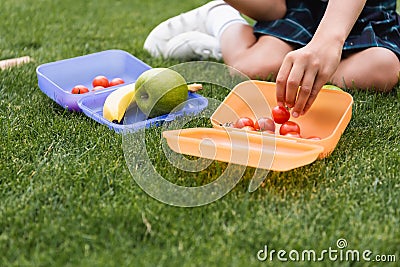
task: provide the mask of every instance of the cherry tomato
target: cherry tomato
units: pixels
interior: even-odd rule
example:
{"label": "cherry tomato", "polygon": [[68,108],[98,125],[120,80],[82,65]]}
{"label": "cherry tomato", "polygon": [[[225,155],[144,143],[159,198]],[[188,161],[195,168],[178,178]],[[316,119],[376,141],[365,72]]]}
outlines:
{"label": "cherry tomato", "polygon": [[82,85],[76,85],[76,87],[75,85],[71,91],[72,94],[83,94],[89,92],[89,90],[86,86]]}
{"label": "cherry tomato", "polygon": [[92,91],[96,91],[104,89],[104,87],[99,85],[99,86],[94,87],[92,90]]}
{"label": "cherry tomato", "polygon": [[294,137],[301,138],[301,137],[300,133],[296,132],[287,132],[287,133],[283,135],[285,136]]}
{"label": "cherry tomato", "polygon": [[247,125],[248,126],[245,126],[241,128],[242,130],[251,131],[255,131],[255,128],[251,126]]}
{"label": "cherry tomato", "polygon": [[288,121],[284,123],[280,126],[279,132],[281,135],[285,135],[290,132],[295,132],[299,134],[300,134],[300,126],[296,123],[292,121]]}
{"label": "cherry tomato", "polygon": [[320,140],[322,139],[318,136],[309,136],[311,137],[307,137],[306,139],[313,140]]}
{"label": "cherry tomato", "polygon": [[282,124],[286,122],[290,119],[290,113],[285,107],[277,106],[272,109],[272,117],[275,122],[279,124]]}
{"label": "cherry tomato", "polygon": [[240,129],[246,126],[250,126],[254,128],[254,124],[253,120],[247,117],[243,117],[239,118],[234,124],[235,129],[236,128],[240,128]]}
{"label": "cherry tomato", "polygon": [[268,131],[275,132],[275,122],[270,118],[266,117],[262,117],[257,120],[254,125],[255,130],[260,131]]}
{"label": "cherry tomato", "polygon": [[96,76],[93,80],[92,83],[93,87],[99,86],[103,86],[105,88],[109,87],[109,83],[108,79],[104,76],[102,75],[98,75],[100,76]]}
{"label": "cherry tomato", "polygon": [[115,78],[111,80],[109,84],[109,86],[113,86],[121,84],[124,84],[125,83],[123,79],[119,78]]}

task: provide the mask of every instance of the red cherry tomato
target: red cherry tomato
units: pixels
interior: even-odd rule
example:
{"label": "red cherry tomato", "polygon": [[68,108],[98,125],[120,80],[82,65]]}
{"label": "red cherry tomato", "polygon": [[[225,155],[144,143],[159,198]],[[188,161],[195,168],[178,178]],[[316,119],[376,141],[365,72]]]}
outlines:
{"label": "red cherry tomato", "polygon": [[255,130],[260,131],[268,131],[275,132],[275,123],[271,118],[263,117],[257,120],[254,125]]}
{"label": "red cherry tomato", "polygon": [[280,126],[279,132],[281,135],[285,135],[290,132],[295,132],[299,134],[300,134],[300,126],[296,123],[292,121],[288,121],[284,123]]}
{"label": "red cherry tomato", "polygon": [[234,124],[235,129],[236,128],[240,128],[240,129],[246,126],[250,126],[254,128],[254,124],[253,120],[247,117],[243,117],[239,118]]}
{"label": "red cherry tomato", "polygon": [[294,137],[301,138],[301,137],[300,133],[296,132],[287,132],[287,133],[283,135],[285,136]]}
{"label": "red cherry tomato", "polygon": [[286,122],[290,119],[290,113],[285,107],[277,106],[272,109],[272,117],[275,122],[279,124],[282,124]]}
{"label": "red cherry tomato", "polygon": [[75,85],[71,91],[72,94],[83,94],[89,92],[89,90],[86,86],[82,85],[76,85],[76,87]]}
{"label": "red cherry tomato", "polygon": [[113,86],[121,84],[124,84],[125,83],[123,79],[119,78],[115,78],[111,80],[109,84],[109,86]]}
{"label": "red cherry tomato", "polygon": [[255,131],[255,128],[251,126],[247,125],[249,126],[245,126],[241,128],[242,130],[251,131]]}
{"label": "red cherry tomato", "polygon": [[92,83],[93,87],[99,86],[103,86],[105,88],[109,87],[109,83],[108,79],[104,76],[102,75],[98,75],[100,76],[96,76],[93,80]]}

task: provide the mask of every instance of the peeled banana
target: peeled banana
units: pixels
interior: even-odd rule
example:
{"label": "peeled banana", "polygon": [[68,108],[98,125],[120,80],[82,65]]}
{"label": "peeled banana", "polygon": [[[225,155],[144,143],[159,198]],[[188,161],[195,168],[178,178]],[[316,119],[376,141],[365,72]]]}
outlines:
{"label": "peeled banana", "polygon": [[108,95],[103,106],[103,117],[109,121],[116,123],[120,123],[125,113],[129,106],[135,102],[135,83],[129,84],[121,87],[117,89]]}

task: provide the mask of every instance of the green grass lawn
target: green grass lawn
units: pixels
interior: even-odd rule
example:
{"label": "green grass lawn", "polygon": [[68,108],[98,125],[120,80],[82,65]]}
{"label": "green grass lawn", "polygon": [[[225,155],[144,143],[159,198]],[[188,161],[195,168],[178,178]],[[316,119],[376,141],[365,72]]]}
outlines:
{"label": "green grass lawn", "polygon": [[[263,187],[250,194],[247,189],[254,170],[248,167],[242,180],[229,194],[212,204],[195,208],[182,208],[166,205],[148,196],[134,181],[126,165],[122,148],[122,136],[80,113],[66,111],[42,93],[37,84],[35,69],[40,64],[110,49],[126,50],[153,67],[171,66],[178,62],[151,58],[142,48],[146,36],[153,27],[166,18],[204,3],[204,1],[126,1],[1,0],[0,5],[0,59],[30,55],[36,62],[0,72],[0,266],[280,266],[275,254],[274,262],[259,262],[256,253],[267,245],[269,249],[291,251],[337,249],[336,241],[341,238],[347,239],[349,249],[362,251],[371,250],[374,255],[396,255],[397,263],[381,263],[381,266],[398,266],[400,259],[400,119],[400,88],[396,87],[390,94],[350,91],[354,98],[353,117],[332,155],[309,165],[284,173],[272,172],[268,174]],[[184,184],[186,178],[195,180],[197,184],[205,184],[217,177],[226,164],[216,162],[196,179],[196,175],[171,170],[159,147],[160,128],[152,128],[147,133],[155,139],[147,141],[147,148],[155,166],[169,178]],[[322,262],[297,262],[295,266],[376,266],[377,262],[326,261]],[[210,89],[202,94],[222,100],[227,92]]]}

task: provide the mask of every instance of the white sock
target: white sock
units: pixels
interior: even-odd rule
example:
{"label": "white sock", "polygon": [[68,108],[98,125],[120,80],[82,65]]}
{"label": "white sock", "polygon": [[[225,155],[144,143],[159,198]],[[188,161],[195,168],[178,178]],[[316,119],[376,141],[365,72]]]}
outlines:
{"label": "white sock", "polygon": [[207,31],[219,40],[222,34],[226,28],[233,24],[238,23],[248,25],[248,22],[242,17],[238,11],[226,3],[221,0],[221,4],[214,7],[209,11],[207,19],[206,26]]}

